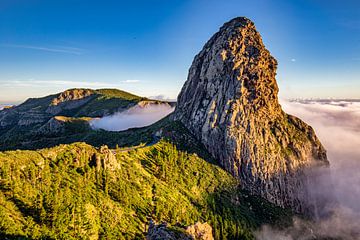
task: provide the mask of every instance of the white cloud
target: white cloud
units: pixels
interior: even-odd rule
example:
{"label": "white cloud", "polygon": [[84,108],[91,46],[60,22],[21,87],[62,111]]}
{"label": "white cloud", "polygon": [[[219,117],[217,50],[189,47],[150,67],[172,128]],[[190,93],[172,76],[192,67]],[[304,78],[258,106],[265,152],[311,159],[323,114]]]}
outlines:
{"label": "white cloud", "polygon": [[172,101],[170,102],[174,101],[175,103],[176,99],[172,98],[169,97],[163,94],[159,94],[159,95],[152,96],[148,96],[149,99],[164,101]]}
{"label": "white cloud", "polygon": [[126,80],[121,82],[125,83],[137,83],[141,81],[139,80]]}
{"label": "white cloud", "polygon": [[108,116],[98,119],[92,120],[90,123],[93,128],[98,129],[102,129],[110,131],[120,131],[136,127],[142,127],[150,125],[154,123],[172,112],[174,108],[168,105],[163,104],[161,105],[148,105],[144,107],[137,106],[133,107],[128,110],[124,112],[116,113],[110,116]]}
{"label": "white cloud", "polygon": [[294,218],[294,226],[283,231],[279,231],[268,226],[263,226],[261,230],[257,232],[257,239],[261,240],[274,239],[284,239],[288,240],[301,239],[306,240],[315,239],[314,234],[329,238],[348,240],[360,239],[360,207],[359,203],[360,195],[360,108],[360,101],[356,100],[304,100],[300,101],[280,101],[285,112],[299,117],[313,127],[317,135],[327,151],[328,158],[330,162],[330,175],[321,175],[317,171],[315,176],[318,181],[311,186],[310,191],[323,199],[332,200],[338,204],[329,206],[331,214],[315,222],[308,222]]}
{"label": "white cloud", "polygon": [[19,48],[36,50],[49,52],[60,53],[64,53],[71,54],[80,55],[84,53],[84,50],[79,48],[67,47],[63,46],[49,47],[39,46],[27,45],[9,44],[1,44],[0,46],[2,47]]}
{"label": "white cloud", "polygon": [[291,61],[292,62],[296,62],[296,59],[292,58]]}

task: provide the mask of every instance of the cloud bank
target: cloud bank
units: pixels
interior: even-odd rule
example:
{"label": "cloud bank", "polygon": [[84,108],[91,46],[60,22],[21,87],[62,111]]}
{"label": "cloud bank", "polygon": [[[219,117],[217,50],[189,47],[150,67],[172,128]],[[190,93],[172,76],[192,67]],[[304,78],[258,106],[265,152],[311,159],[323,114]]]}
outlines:
{"label": "cloud bank", "polygon": [[150,125],[161,119],[171,113],[175,109],[167,104],[150,104],[143,107],[138,105],[129,109],[129,110],[123,112],[117,113],[113,115],[104,117],[99,119],[91,120],[90,125],[95,129],[103,129],[109,131],[120,131],[136,127],[142,127]]}
{"label": "cloud bank", "polygon": [[176,102],[176,98],[171,98],[165,95],[161,94],[157,95],[147,97],[150,99],[151,99],[163,101]]}
{"label": "cloud bank", "polygon": [[[311,190],[325,199],[330,199],[335,200],[337,204],[329,207],[333,214],[316,222],[308,222],[298,219],[294,219],[293,227],[280,231],[264,225],[261,230],[256,233],[257,239],[265,240],[276,239],[290,240],[301,239],[303,240],[316,239],[315,236],[328,237],[332,237],[336,239],[351,240],[360,239],[360,133],[360,101],[352,100],[322,100],[314,101],[308,100],[306,101],[282,101],[281,105],[285,111],[300,118],[313,127],[317,135],[327,151],[330,164],[331,176],[321,177],[317,185],[311,186]],[[331,183],[330,191],[320,187]]]}

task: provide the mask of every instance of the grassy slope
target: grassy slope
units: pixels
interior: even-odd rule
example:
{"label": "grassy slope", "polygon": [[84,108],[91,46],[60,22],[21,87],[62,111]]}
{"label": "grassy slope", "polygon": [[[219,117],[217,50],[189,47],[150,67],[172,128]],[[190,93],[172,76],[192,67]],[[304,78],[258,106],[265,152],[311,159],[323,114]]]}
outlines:
{"label": "grassy slope", "polygon": [[[132,101],[137,102],[141,100],[141,99],[145,99],[130,93],[121,90],[115,89],[101,89],[93,90],[89,89],[95,96],[94,100],[95,98],[99,102],[104,102],[109,100],[120,101],[130,102]],[[39,98],[32,98],[27,100],[27,101],[20,105],[18,107],[20,111],[28,111],[32,109],[37,109],[46,110],[46,108],[50,105],[51,105],[52,100],[58,96],[60,94],[53,94],[55,95],[50,95],[45,97]],[[79,89],[70,89],[66,91],[76,91]],[[111,105],[111,107],[116,107],[117,105],[113,104],[115,105]]]}
{"label": "grassy slope", "polygon": [[2,237],[12,237],[20,236],[32,238],[69,239],[125,239],[142,238],[150,217],[159,221],[166,221],[173,225],[177,224],[188,225],[200,221],[207,221],[213,226],[216,239],[252,239],[251,230],[263,223],[283,223],[290,219],[290,213],[261,199],[247,195],[238,189],[238,182],[226,172],[219,167],[204,160],[196,154],[180,150],[168,140],[163,140],[155,145],[127,152],[117,149],[116,159],[121,168],[114,170],[96,167],[92,164],[93,154],[104,157],[98,150],[84,143],[76,143],[38,151],[13,151],[0,153],[0,231]]}
{"label": "grassy slope", "polygon": [[103,110],[108,109],[110,113],[114,113],[118,108],[126,108],[142,100],[146,100],[146,99],[121,90],[115,89],[99,89],[95,91],[96,97],[76,111],[76,112],[73,116],[79,117],[86,116],[92,116],[98,112]]}

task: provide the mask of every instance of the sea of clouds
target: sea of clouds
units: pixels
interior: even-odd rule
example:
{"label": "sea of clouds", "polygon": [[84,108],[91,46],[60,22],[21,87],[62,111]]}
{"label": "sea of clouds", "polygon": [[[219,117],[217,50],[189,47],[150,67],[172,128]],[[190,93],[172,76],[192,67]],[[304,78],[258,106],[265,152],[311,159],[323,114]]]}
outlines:
{"label": "sea of clouds", "polygon": [[[320,219],[316,222],[309,222],[295,218],[293,227],[280,231],[264,225],[256,235],[257,239],[264,240],[293,240],[297,239],[304,240],[315,239],[315,235],[325,237],[331,237],[335,239],[351,240],[360,239],[360,101],[350,100],[303,100],[301,101],[280,101],[285,112],[297,116],[313,127],[317,135],[327,151],[328,158],[330,162],[330,176],[326,175],[317,178],[318,182],[311,186],[311,191],[315,192],[324,199],[332,200],[337,203],[330,206],[331,215]],[[321,186],[332,186],[330,188]]]}
{"label": "sea of clouds", "polygon": [[161,119],[171,113],[175,109],[169,105],[165,104],[151,104],[143,107],[137,105],[123,112],[116,113],[112,115],[92,120],[89,124],[95,129],[103,129],[109,131],[120,131],[130,129],[128,128],[142,127],[150,125]]}

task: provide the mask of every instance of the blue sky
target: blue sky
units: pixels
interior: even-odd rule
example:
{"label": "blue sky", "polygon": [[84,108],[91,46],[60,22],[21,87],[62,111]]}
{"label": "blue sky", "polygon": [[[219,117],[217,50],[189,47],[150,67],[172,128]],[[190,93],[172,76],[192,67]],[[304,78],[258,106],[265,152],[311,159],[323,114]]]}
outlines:
{"label": "blue sky", "polygon": [[251,1],[233,0],[187,0],[117,1],[43,0],[0,0],[0,102],[12,102],[21,101],[29,97],[41,96],[74,87],[89,87],[94,88],[111,87],[123,89],[144,96],[164,95],[169,98],[175,98],[186,80],[188,69],[195,55],[224,22],[238,16],[246,16],[254,21],[263,38],[265,45],[279,62],[277,79],[280,89],[280,96],[284,98],[305,97],[332,98],[360,98],[360,0],[326,0],[255,0]]}

